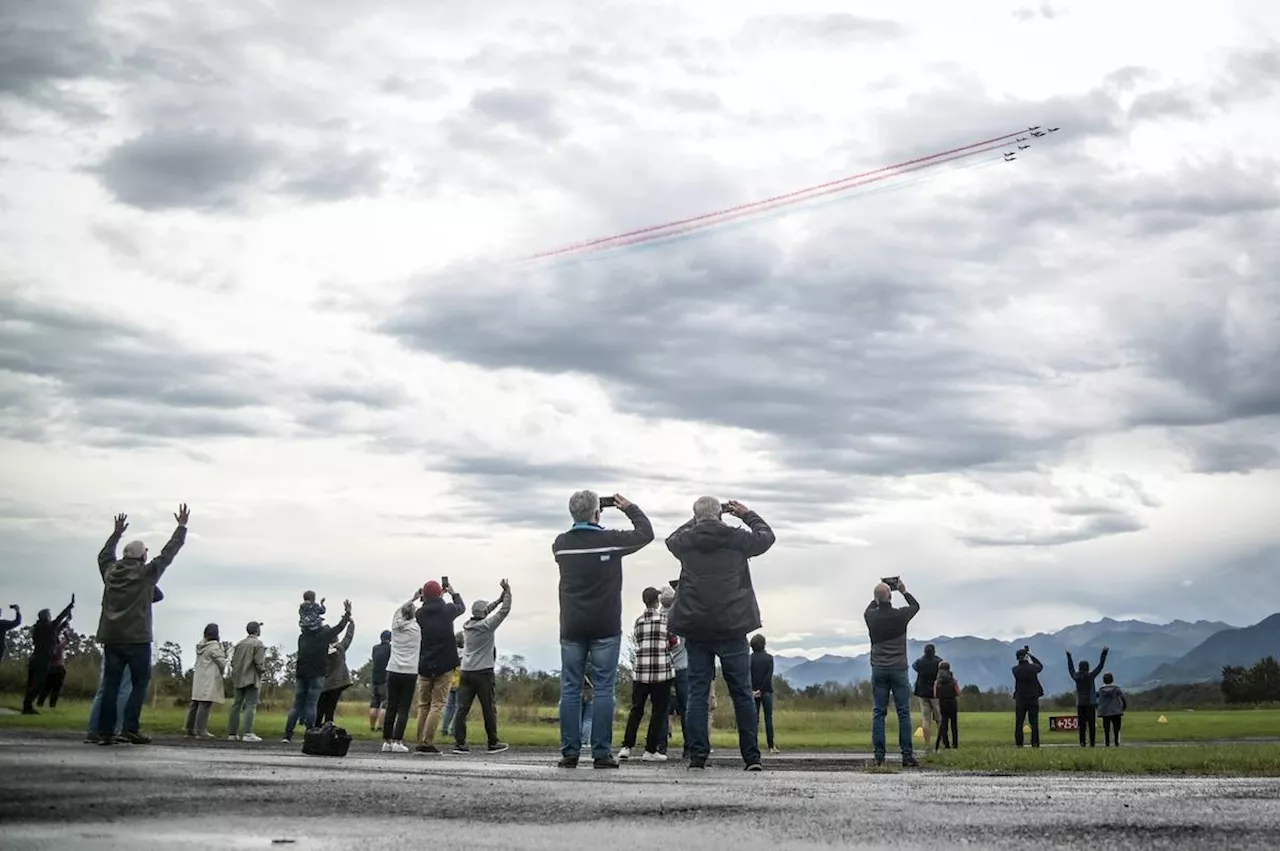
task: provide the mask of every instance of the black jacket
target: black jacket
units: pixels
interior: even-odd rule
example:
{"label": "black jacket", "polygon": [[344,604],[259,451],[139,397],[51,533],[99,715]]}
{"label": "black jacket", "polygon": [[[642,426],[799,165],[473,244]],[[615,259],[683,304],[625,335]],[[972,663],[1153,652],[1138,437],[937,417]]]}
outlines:
{"label": "black jacket", "polygon": [[22,617],[20,611],[15,613],[14,619],[10,620],[0,620],[0,662],[5,658],[7,650],[7,643],[6,636],[9,631],[20,626],[22,622]]}
{"label": "black jacket", "polygon": [[908,606],[896,609],[889,600],[879,604],[874,599],[863,614],[871,642],[870,661],[872,668],[887,668],[905,670],[909,665],[907,651],[907,637],[908,624],[920,610],[919,602],[908,592],[902,592]]}
{"label": "black jacket", "polygon": [[672,634],[700,641],[741,638],[762,626],[760,614],[747,560],[767,552],[776,541],[774,533],[758,514],[750,511],[742,518],[750,530],[730,526],[717,519],[689,520],[666,539],[667,548],[681,562],[681,572],[669,618],[669,629]]}
{"label": "black jacket", "polygon": [[555,539],[552,550],[559,569],[560,636],[562,640],[585,641],[619,636],[622,632],[622,557],[636,552],[653,541],[654,535],[652,524],[638,506],[631,504],[625,512],[633,525],[633,530],[610,530],[593,523],[578,523]]}
{"label": "black jacket", "polygon": [[391,647],[390,642],[382,642],[374,646],[372,652],[372,664],[371,685],[381,685],[387,683],[387,668],[391,653]]}
{"label": "black jacket", "polygon": [[773,689],[774,661],[772,656],[766,651],[752,651],[750,659],[751,683],[752,691],[757,691],[763,693],[772,693]]}
{"label": "black jacket", "polygon": [[920,698],[934,698],[934,685],[937,680],[939,665],[942,660],[936,653],[931,654],[927,652],[912,664],[912,668],[916,671],[917,675],[914,688],[914,694]]}
{"label": "black jacket", "polygon": [[1026,702],[1037,700],[1044,695],[1044,690],[1038,678],[1038,674],[1043,671],[1043,665],[1033,654],[1028,656],[1012,668],[1015,683],[1014,690],[1015,699]]}
{"label": "black jacket", "polygon": [[1067,664],[1069,673],[1075,682],[1077,694],[1077,707],[1083,707],[1096,706],[1098,702],[1096,680],[1103,671],[1109,651],[1103,650],[1099,661],[1095,667],[1087,672],[1082,672],[1077,669],[1071,653],[1067,651]]}
{"label": "black jacket", "polygon": [[315,631],[304,630],[299,634],[295,673],[297,680],[326,677],[328,669],[328,646],[337,639],[350,622],[350,615],[345,613],[342,618],[334,627],[324,627]]}
{"label": "black jacket", "polygon": [[939,702],[940,710],[954,711],[958,706],[957,682],[951,672],[945,671],[939,673],[935,682],[935,688],[933,694]]}
{"label": "black jacket", "polygon": [[417,612],[415,616],[421,632],[418,672],[420,677],[438,677],[460,667],[460,659],[455,638],[454,621],[466,611],[461,595],[454,593],[451,602],[447,602],[441,597],[426,600]]}

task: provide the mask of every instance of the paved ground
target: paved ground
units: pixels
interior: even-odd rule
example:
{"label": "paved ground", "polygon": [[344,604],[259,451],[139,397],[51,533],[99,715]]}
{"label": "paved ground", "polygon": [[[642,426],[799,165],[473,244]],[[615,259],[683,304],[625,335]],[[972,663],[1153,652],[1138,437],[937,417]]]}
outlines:
{"label": "paved ground", "polygon": [[551,753],[425,757],[354,753],[342,761],[306,757],[280,746],[172,744],[107,749],[84,745],[68,738],[0,733],[0,845],[7,849],[168,849],[176,848],[402,849],[432,845],[494,849],[622,848],[627,833],[661,824],[667,848],[723,849],[892,848],[1099,849],[1274,849],[1280,847],[1280,781],[1087,777],[1083,776],[999,777],[937,772],[868,772],[856,756],[786,755],[769,760],[770,771],[746,775],[735,758],[717,755],[705,773],[691,773],[680,765],[630,764],[617,771],[555,769]]}

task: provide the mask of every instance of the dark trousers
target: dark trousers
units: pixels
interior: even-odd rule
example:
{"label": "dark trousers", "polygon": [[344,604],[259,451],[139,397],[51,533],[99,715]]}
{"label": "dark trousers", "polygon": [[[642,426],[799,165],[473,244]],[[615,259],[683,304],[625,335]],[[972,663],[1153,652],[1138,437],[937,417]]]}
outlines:
{"label": "dark trousers", "polygon": [[656,753],[664,744],[672,683],[671,679],[652,683],[633,682],[631,707],[626,725],[622,747],[627,748],[634,747],[643,715],[646,702],[652,703],[644,750],[649,753]]}
{"label": "dark trousers", "polygon": [[773,716],[774,694],[770,692],[761,692],[761,696],[754,699],[757,716],[757,729],[762,713],[765,726],[767,747],[771,749],[775,747],[774,720]]}
{"label": "dark trousers", "polygon": [[1094,747],[1096,742],[1097,723],[1096,718],[1096,706],[1077,706],[1077,713],[1079,742],[1082,747],[1086,745],[1086,732],[1089,747]]}
{"label": "dark trousers", "polygon": [[674,691],[669,700],[665,738],[660,752],[666,754],[671,736],[671,718],[673,714],[679,716],[684,754],[687,758],[688,742],[685,724],[685,712],[688,696],[688,669],[676,669],[675,678],[671,682]]}
{"label": "dark trousers", "polygon": [[458,705],[454,721],[455,744],[465,746],[467,742],[467,720],[473,701],[478,700],[480,704],[488,745],[492,747],[499,743],[496,709],[494,697],[495,687],[495,676],[492,668],[480,671],[461,671],[457,701]]}
{"label": "dark trousers", "polygon": [[56,708],[60,693],[66,678],[66,666],[49,667],[44,685],[37,698],[37,706],[44,706],[47,699],[50,708]]}
{"label": "dark trousers", "polygon": [[1031,729],[1031,746],[1037,749],[1040,745],[1039,712],[1039,698],[1033,699],[1017,699],[1016,704],[1015,745],[1022,748],[1024,744],[1024,734],[1023,730],[1024,724],[1029,724]]}
{"label": "dark trousers", "polygon": [[317,705],[317,715],[315,723],[317,727],[327,723],[334,723],[336,711],[342,695],[349,686],[344,686],[322,692]]}
{"label": "dark trousers", "polygon": [[23,705],[23,712],[29,712],[33,711],[36,699],[45,686],[51,661],[47,655],[42,657],[33,653],[28,662],[28,673]]}
{"label": "dark trousers", "polygon": [[384,741],[403,741],[405,731],[409,718],[417,676],[413,674],[388,672],[386,714],[383,724]]}
{"label": "dark trousers", "polygon": [[140,732],[140,717],[142,708],[147,696],[151,675],[152,643],[142,643],[107,643],[102,646],[104,659],[102,695],[98,733],[103,738],[113,737],[117,719],[117,702],[124,670],[128,670],[133,689],[125,706],[122,730],[124,734]]}
{"label": "dark trousers", "polygon": [[958,703],[954,701],[939,701],[940,716],[939,729],[935,745],[935,750],[944,747],[949,749],[958,747]]}
{"label": "dark trousers", "polygon": [[1105,716],[1102,718],[1104,730],[1104,739],[1106,746],[1110,747],[1112,740],[1112,733],[1114,730],[1114,742],[1116,747],[1120,747],[1120,735],[1122,723],[1122,715],[1116,715],[1112,716]]}

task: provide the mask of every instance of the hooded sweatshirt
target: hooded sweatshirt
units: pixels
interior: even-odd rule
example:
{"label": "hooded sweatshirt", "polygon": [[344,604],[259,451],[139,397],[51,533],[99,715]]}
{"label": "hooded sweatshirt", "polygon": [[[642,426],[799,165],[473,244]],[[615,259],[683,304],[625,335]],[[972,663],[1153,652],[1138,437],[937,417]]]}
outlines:
{"label": "hooded sweatshirt", "polygon": [[934,698],[934,685],[939,673],[939,665],[942,660],[933,649],[926,648],[923,655],[912,664],[912,668],[917,674],[914,690],[916,696],[924,698]]}
{"label": "hooded sweatshirt", "polygon": [[952,671],[946,670],[939,670],[936,677],[933,696],[938,699],[940,708],[949,710],[958,706],[959,686]]}
{"label": "hooded sweatshirt", "polygon": [[[499,607],[494,611],[480,617],[474,617],[464,624],[462,631],[463,641],[460,670],[466,672],[493,670],[496,664],[495,632],[510,613],[512,602],[510,590],[504,588]],[[478,601],[475,606],[482,612],[485,607]]]}
{"label": "hooded sweatshirt", "polygon": [[224,698],[223,675],[226,669],[226,654],[219,640],[204,638],[196,645],[197,656],[193,671],[192,692],[192,701],[222,703]]}
{"label": "hooded sweatshirt", "polygon": [[747,560],[766,553],[776,541],[775,534],[758,514],[749,510],[742,518],[748,528],[733,527],[713,518],[691,519],[665,539],[668,550],[681,562],[681,572],[668,623],[670,633],[699,641],[742,638],[763,626]]}
{"label": "hooded sweatshirt", "polygon": [[1105,685],[1098,690],[1098,716],[1103,717],[1121,716],[1127,709],[1127,697],[1121,688],[1113,683]]}
{"label": "hooded sweatshirt", "polygon": [[122,534],[114,531],[97,557],[103,585],[101,612],[96,638],[101,644],[144,644],[153,642],[152,615],[152,604],[156,594],[156,584],[185,542],[186,526],[178,526],[162,550],[160,555],[148,562],[135,558],[116,559],[116,549]]}
{"label": "hooded sweatshirt", "polygon": [[391,625],[392,636],[390,656],[387,665],[388,673],[417,675],[419,654],[421,644],[421,629],[413,613],[406,617],[403,612],[404,606],[396,608]]}

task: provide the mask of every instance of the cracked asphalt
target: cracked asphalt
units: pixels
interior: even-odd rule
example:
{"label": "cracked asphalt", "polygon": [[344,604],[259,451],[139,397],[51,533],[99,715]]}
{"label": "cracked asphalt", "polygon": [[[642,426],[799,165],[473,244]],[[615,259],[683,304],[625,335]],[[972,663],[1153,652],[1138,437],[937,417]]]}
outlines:
{"label": "cracked asphalt", "polygon": [[0,846],[9,849],[328,849],[398,849],[430,843],[497,849],[594,848],[627,841],[630,832],[661,830],[665,847],[698,849],[805,848],[929,849],[960,846],[999,849],[1255,849],[1280,849],[1280,779],[1159,778],[1073,775],[989,776],[937,771],[866,771],[865,755],[791,754],[770,758],[767,772],[745,774],[735,754],[717,754],[706,772],[691,773],[680,764],[628,764],[616,771],[556,769],[553,752],[513,750],[501,755],[440,756],[382,755],[360,741],[346,759],[313,758],[279,745],[167,742],[139,747],[96,748],[71,738],[13,733],[0,734]]}

